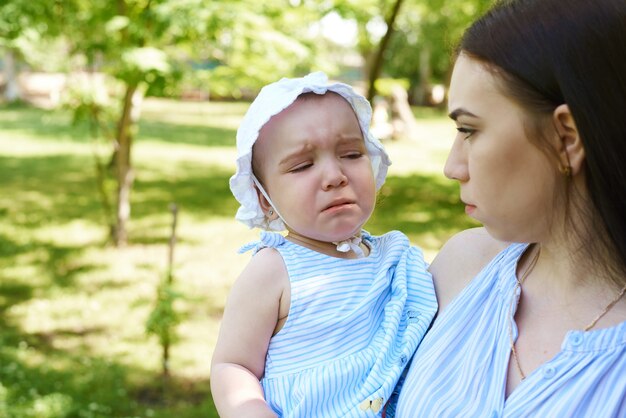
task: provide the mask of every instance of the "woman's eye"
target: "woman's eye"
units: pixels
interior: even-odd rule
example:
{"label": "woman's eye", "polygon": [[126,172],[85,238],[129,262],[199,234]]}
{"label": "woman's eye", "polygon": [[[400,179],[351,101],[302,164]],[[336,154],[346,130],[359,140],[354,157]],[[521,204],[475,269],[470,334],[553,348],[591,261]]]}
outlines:
{"label": "woman's eye", "polygon": [[464,134],[464,138],[463,139],[465,140],[471,137],[476,131],[477,130],[469,128],[463,127],[458,127],[456,128],[458,132]]}

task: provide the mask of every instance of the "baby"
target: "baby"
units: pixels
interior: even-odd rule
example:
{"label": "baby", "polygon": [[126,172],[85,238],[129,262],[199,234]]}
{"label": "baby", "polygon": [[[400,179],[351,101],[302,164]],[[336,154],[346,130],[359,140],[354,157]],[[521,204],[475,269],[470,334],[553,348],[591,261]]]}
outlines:
{"label": "baby", "polygon": [[241,206],[235,217],[249,226],[271,231],[287,231],[285,235],[274,232],[262,232],[260,241],[244,247],[256,252],[233,286],[227,303],[212,363],[211,384],[213,398],[221,417],[376,417],[393,415],[394,389],[413,353],[422,339],[437,309],[433,284],[421,251],[397,230],[380,236],[372,236],[362,228],[374,210],[377,190],[384,182],[390,162],[382,144],[369,133],[371,108],[367,100],[346,84],[329,82],[324,74],[318,72],[298,79],[282,79],[263,88],[248,110],[237,133],[237,170],[230,182],[231,189]]}

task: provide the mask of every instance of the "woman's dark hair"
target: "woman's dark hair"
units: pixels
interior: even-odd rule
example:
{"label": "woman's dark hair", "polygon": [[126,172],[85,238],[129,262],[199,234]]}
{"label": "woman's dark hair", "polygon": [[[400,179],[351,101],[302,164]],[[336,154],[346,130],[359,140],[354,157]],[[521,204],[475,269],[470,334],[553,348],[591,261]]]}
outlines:
{"label": "woman's dark hair", "polygon": [[589,223],[578,237],[585,245],[588,256],[599,264],[609,261],[608,273],[623,287],[626,281],[626,0],[511,0],[499,2],[467,30],[459,45],[457,52],[479,60],[499,78],[507,94],[523,106],[529,115],[550,115],[556,107],[564,103],[569,106],[585,148],[584,172],[590,201]]}

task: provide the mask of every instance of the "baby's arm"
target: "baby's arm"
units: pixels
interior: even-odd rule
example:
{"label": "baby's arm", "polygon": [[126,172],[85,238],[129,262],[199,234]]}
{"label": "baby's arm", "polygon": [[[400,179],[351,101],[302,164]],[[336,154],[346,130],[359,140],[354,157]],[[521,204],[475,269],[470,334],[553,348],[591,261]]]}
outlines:
{"label": "baby's arm", "polygon": [[265,402],[263,391],[259,381],[264,373],[265,359],[269,342],[278,322],[281,299],[289,283],[287,273],[282,258],[275,249],[263,249],[254,256],[233,286],[225,308],[219,336],[212,361],[211,374],[211,392],[220,417],[277,417]]}

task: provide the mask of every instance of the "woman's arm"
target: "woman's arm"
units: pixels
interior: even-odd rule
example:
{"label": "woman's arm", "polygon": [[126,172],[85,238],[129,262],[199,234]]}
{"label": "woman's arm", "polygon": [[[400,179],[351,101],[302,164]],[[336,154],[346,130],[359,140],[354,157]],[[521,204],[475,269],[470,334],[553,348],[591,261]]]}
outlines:
{"label": "woman's arm", "polygon": [[446,307],[493,258],[509,244],[492,238],[484,228],[473,228],[461,232],[455,235],[446,242],[428,269],[433,276],[439,307],[440,314]]}
{"label": "woman's arm", "polygon": [[234,284],[226,305],[218,339],[212,360],[211,375],[211,392],[220,417],[276,417],[265,401],[263,391],[259,381],[264,374],[265,358],[270,339],[275,329],[279,316],[280,303],[284,292],[289,290],[287,273],[281,256],[275,249],[263,249],[255,255]]}

